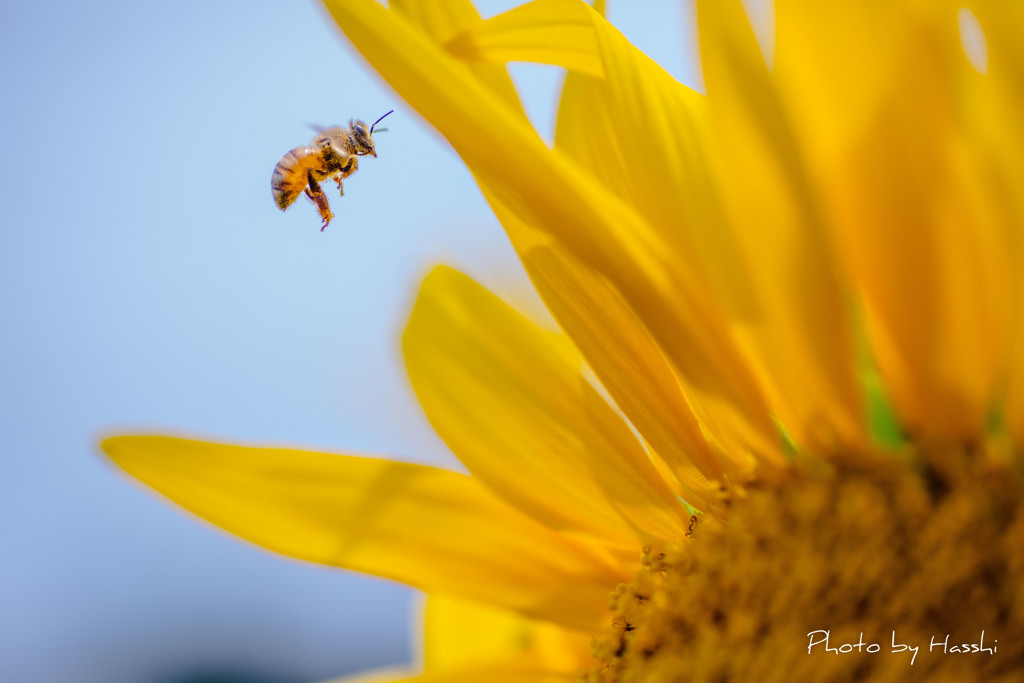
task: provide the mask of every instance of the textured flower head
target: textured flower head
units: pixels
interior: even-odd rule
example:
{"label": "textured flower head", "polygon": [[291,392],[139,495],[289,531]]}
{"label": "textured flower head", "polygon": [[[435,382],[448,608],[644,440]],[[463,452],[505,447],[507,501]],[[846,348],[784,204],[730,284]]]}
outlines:
{"label": "textured flower head", "polygon": [[[775,2],[776,49],[766,62],[739,0],[697,0],[705,95],[678,83],[582,0],[537,0],[484,21],[468,0],[394,0],[389,10],[373,0],[326,0],[327,8],[353,44],[405,101],[446,137],[474,175],[563,334],[543,330],[463,275],[440,266],[425,281],[402,341],[409,375],[427,417],[471,475],[379,459],[209,444],[159,437],[116,437],[103,445],[117,464],[168,497],[234,533],[281,553],[403,581],[429,593],[423,681],[598,680],[902,680],[908,663],[893,656],[844,660],[810,655],[806,633],[828,628],[837,636],[899,628],[918,640],[959,630],[1000,632],[999,656],[914,661],[914,670],[949,679],[1011,677],[1024,663],[1024,514],[1018,465],[1024,439],[1024,345],[1018,337],[1024,299],[1024,48],[1024,9],[1016,2]],[[504,65],[516,59],[566,67],[554,146],[547,147],[526,119]]]}

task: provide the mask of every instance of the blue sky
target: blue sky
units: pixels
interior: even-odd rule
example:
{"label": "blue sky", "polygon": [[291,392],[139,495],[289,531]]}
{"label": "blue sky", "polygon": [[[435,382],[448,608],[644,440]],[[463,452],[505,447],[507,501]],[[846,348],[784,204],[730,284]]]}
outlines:
{"label": "blue sky", "polygon": [[[384,581],[286,560],[229,537],[164,503],[108,466],[94,448],[102,434],[153,431],[233,441],[382,455],[458,467],[421,415],[406,382],[397,340],[421,277],[436,263],[453,264],[528,309],[538,306],[498,225],[454,152],[363,65],[316,3],[232,2],[10,1],[0,9],[4,211],[0,233],[0,408],[0,678],[25,683],[171,683],[210,667],[256,672],[273,682],[312,680],[407,659],[411,591]],[[375,159],[366,159],[332,204],[338,218],[322,234],[314,208],[302,199],[283,215],[270,199],[269,176],[279,156],[312,136],[307,124],[333,125],[357,116],[370,121],[393,107]],[[611,0],[611,18],[637,44],[687,84],[697,82],[689,3],[661,0],[634,7]],[[551,67],[512,65],[529,111],[541,131],[550,138],[561,72]],[[478,2],[487,16],[516,2]]]}

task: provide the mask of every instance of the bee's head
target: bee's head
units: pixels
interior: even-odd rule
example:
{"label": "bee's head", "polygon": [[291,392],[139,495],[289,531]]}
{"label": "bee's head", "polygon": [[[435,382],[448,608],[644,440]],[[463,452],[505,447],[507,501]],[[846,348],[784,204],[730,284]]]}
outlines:
{"label": "bee's head", "polygon": [[350,137],[354,153],[358,155],[368,155],[377,156],[373,139],[373,135],[376,125],[384,118],[394,111],[391,110],[377,120],[373,125],[368,128],[364,121],[356,120],[350,121]]}
{"label": "bee's head", "polygon": [[353,153],[360,156],[369,154],[376,157],[375,147],[370,130],[365,122],[358,120],[354,120],[350,122],[349,131],[350,140]]}

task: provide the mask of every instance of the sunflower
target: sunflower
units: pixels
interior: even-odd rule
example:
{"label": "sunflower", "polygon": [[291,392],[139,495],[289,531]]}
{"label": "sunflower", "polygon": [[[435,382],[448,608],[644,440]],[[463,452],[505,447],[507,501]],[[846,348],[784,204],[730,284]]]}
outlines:
{"label": "sunflower", "polygon": [[[471,474],[381,459],[206,443],[157,436],[115,436],[102,446],[118,465],[168,498],[242,538],[290,556],[395,579],[427,592],[421,670],[371,680],[467,681],[667,681],[1018,680],[1024,665],[1024,485],[1020,465],[1024,439],[1024,191],[1024,4],[996,0],[828,2],[776,0],[774,51],[763,53],[739,0],[697,0],[705,95],[678,83],[605,21],[602,1],[536,0],[484,21],[469,0],[324,0],[342,31],[388,83],[452,144],[476,179],[562,332],[544,330],[459,272],[439,266],[424,281],[402,341],[411,383],[432,425]],[[504,66],[515,59],[566,68],[553,149],[530,126]]]}

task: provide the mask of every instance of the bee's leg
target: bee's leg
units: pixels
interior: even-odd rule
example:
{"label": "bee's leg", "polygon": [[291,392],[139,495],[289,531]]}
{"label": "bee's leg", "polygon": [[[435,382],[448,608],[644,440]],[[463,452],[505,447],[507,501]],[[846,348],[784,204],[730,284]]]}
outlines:
{"label": "bee's leg", "polygon": [[333,217],[329,205],[327,197],[322,191],[316,179],[313,175],[311,171],[307,171],[307,176],[308,188],[304,191],[307,195],[316,205],[323,221],[321,232],[325,229]]}
{"label": "bee's leg", "polygon": [[334,179],[338,186],[341,196],[344,196],[342,181],[357,170],[358,166],[358,158],[354,155],[348,157],[340,167],[337,174]]}
{"label": "bee's leg", "polygon": [[340,168],[340,178],[346,178],[354,173],[358,168],[358,157],[353,155],[349,157],[345,164]]}

